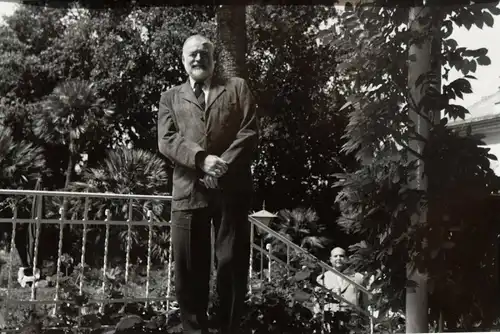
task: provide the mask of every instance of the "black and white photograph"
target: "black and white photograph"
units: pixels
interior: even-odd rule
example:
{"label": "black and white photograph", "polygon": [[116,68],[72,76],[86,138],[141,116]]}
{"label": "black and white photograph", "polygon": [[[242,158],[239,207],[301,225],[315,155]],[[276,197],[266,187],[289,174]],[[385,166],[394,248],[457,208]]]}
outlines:
{"label": "black and white photograph", "polygon": [[300,2],[194,2],[55,0],[0,0],[0,333],[95,334],[362,334],[500,332],[500,72],[500,25],[494,23],[500,15],[500,1],[374,0]]}

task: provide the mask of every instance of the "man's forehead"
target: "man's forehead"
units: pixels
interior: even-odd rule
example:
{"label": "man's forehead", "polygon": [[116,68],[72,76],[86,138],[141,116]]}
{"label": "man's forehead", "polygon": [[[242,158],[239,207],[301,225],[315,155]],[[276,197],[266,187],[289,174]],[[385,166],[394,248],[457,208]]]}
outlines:
{"label": "man's forehead", "polygon": [[184,52],[191,52],[200,50],[201,51],[210,51],[210,47],[211,47],[210,43],[206,40],[198,39],[194,39],[189,41],[188,41],[184,47]]}
{"label": "man's forehead", "polygon": [[331,252],[331,254],[332,256],[337,255],[345,255],[345,250],[341,248],[338,247],[334,248]]}

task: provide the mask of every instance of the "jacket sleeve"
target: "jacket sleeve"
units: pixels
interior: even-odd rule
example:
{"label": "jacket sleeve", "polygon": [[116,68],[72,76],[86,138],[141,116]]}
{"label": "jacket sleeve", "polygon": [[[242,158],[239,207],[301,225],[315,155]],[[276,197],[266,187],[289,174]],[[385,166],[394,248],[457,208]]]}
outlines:
{"label": "jacket sleeve", "polygon": [[230,165],[238,160],[248,163],[251,161],[252,155],[258,144],[258,129],[255,102],[253,96],[245,80],[241,79],[238,85],[239,104],[239,108],[242,112],[242,119],[240,127],[235,139],[229,147],[222,153],[221,158],[227,162]]}
{"label": "jacket sleeve", "polygon": [[204,153],[203,148],[196,143],[185,138],[179,133],[176,119],[172,107],[172,96],[174,93],[172,90],[161,95],[158,114],[158,143],[159,151],[172,162],[192,169],[196,169],[196,155],[201,152]]}

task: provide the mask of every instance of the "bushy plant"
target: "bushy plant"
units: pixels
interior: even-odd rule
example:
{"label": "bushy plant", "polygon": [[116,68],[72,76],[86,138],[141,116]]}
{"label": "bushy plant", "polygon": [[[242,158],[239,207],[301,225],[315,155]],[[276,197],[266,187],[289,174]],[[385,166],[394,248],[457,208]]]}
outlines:
{"label": "bushy plant", "polygon": [[251,328],[253,333],[341,333],[353,331],[357,333],[369,332],[369,322],[366,317],[353,314],[347,317],[343,314],[319,311],[316,306],[335,302],[334,298],[326,289],[319,287],[315,282],[315,265],[311,259],[298,256],[302,270],[298,270],[279,264],[273,265],[271,280],[255,278],[252,283],[252,292],[246,303],[246,308],[242,323],[242,329]]}
{"label": "bushy plant", "polygon": [[[179,312],[174,301],[169,311],[164,308],[165,304],[151,303],[147,306],[143,303],[109,303],[101,310],[99,305],[89,302],[90,298],[109,299],[132,297],[141,297],[142,289],[138,292],[130,291],[135,287],[141,288],[140,281],[125,284],[123,269],[111,268],[106,275],[106,287],[102,291],[102,273],[95,270],[84,270],[84,290],[81,295],[78,288],[79,282],[76,278],[80,274],[77,269],[68,277],[60,277],[60,288],[59,299],[67,301],[59,306],[54,314],[52,305],[37,308],[39,321],[44,327],[65,328],[119,328],[122,333],[180,333],[181,327]],[[295,270],[276,264],[273,268],[273,279],[269,281],[256,278],[252,279],[252,289],[246,301],[241,326],[242,331],[255,334],[272,333],[346,333],[353,330],[357,333],[368,332],[368,321],[364,318],[343,319],[341,316],[329,313],[317,313],[314,307],[317,302],[321,305],[333,302],[332,296],[322,290],[318,290],[314,280],[313,263],[304,259],[301,264],[310,263],[301,270]],[[157,286],[165,291],[165,282],[152,271],[150,283],[152,291]],[[215,293],[208,311],[212,319],[216,319],[218,303]],[[25,309],[23,314],[19,313],[16,322],[19,326],[28,322],[30,311]],[[212,327],[216,328],[216,322],[212,322]]]}

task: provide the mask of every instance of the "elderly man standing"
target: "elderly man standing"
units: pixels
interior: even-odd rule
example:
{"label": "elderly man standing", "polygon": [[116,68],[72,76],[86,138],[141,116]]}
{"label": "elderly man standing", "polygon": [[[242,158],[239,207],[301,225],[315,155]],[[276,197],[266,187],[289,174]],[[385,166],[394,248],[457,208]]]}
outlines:
{"label": "elderly man standing", "polygon": [[182,53],[182,62],[189,77],[185,83],[161,94],[158,117],[158,131],[159,151],[174,163],[172,205],[172,239],[175,262],[175,283],[177,299],[179,303],[184,333],[208,333],[207,316],[211,262],[211,220],[215,230],[215,253],[217,260],[217,288],[220,304],[221,333],[237,333],[246,295],[250,242],[249,238],[250,228],[248,217],[253,186],[250,166],[258,143],[257,122],[253,97],[245,80],[235,77],[222,81],[213,77],[214,65],[214,45],[206,38],[200,35],[193,35],[185,41]]}

